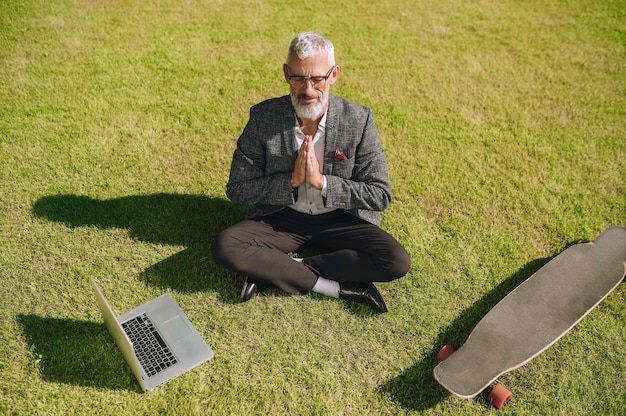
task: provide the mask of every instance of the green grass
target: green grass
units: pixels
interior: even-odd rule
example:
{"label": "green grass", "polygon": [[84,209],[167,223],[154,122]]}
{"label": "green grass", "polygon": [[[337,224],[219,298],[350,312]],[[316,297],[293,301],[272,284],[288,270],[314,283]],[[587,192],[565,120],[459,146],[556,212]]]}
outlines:
{"label": "green grass", "polygon": [[[0,414],[248,414],[253,415],[482,414],[490,409],[483,396],[466,402],[449,396],[432,378],[436,352],[443,343],[461,344],[482,315],[507,293],[572,242],[592,239],[611,225],[626,225],[626,130],[625,3],[621,1],[401,1],[300,2],[155,0],[141,1],[4,0],[0,18]],[[292,298],[272,289],[245,305],[238,302],[241,281],[214,263],[207,248],[218,231],[243,217],[244,209],[230,205],[224,194],[231,155],[252,103],[288,92],[280,71],[290,39],[302,30],[318,30],[334,41],[342,74],[333,92],[373,108],[391,169],[394,203],[383,215],[383,226],[406,246],[414,262],[406,278],[379,286],[391,311],[378,317],[365,307],[315,295]],[[501,378],[515,396],[501,414],[620,414],[626,407],[626,288],[622,285],[562,340],[529,364]],[[215,352],[215,359],[148,394],[142,393],[104,327],[87,278],[96,277],[118,314],[166,291],[171,292]]]}

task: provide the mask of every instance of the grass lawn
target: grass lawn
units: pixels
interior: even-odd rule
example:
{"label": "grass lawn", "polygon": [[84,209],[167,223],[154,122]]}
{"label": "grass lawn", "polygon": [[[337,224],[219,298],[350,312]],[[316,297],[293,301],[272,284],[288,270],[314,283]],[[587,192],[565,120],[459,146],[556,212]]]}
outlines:
{"label": "grass lawn", "polygon": [[[483,395],[471,401],[452,397],[432,379],[436,351],[446,342],[460,346],[480,318],[506,294],[571,243],[594,238],[611,225],[626,225],[626,3],[622,0],[437,1],[405,0],[322,2],[243,0],[92,0],[2,0],[0,18],[0,414],[418,415],[481,414],[491,411]],[[233,206],[224,195],[231,156],[252,104],[289,91],[280,71],[290,39],[303,30],[317,30],[334,41],[342,75],[332,92],[373,108],[390,167],[395,200],[383,216],[383,227],[403,242],[412,257],[412,268],[404,279],[378,285],[391,311],[378,316],[365,307],[315,295],[291,297],[270,289],[248,303],[238,303],[241,280],[215,264],[207,248],[218,231],[244,217],[245,208]],[[502,414],[621,414],[626,406],[626,286],[622,285],[572,331],[537,359],[500,379],[515,395]],[[152,392],[143,394],[102,322],[88,278],[95,277],[118,314],[169,291],[213,349],[215,358]]]}

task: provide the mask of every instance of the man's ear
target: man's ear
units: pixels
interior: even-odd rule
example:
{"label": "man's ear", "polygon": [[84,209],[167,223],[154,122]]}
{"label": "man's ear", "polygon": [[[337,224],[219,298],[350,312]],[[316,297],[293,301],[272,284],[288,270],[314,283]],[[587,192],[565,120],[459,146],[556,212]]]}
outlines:
{"label": "man's ear", "polygon": [[287,64],[283,64],[283,72],[285,80],[287,81],[288,73],[287,68]]}
{"label": "man's ear", "polygon": [[339,76],[340,70],[340,69],[339,65],[335,65],[335,66],[332,73],[331,72],[331,76],[329,79],[330,84],[334,84],[337,80]]}

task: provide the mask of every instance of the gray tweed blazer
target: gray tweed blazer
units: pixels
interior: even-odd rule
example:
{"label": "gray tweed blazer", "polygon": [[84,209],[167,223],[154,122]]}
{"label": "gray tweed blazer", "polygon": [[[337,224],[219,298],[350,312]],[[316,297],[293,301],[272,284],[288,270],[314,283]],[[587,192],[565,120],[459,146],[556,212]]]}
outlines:
{"label": "gray tweed blazer", "polygon": [[[380,225],[380,212],[387,208],[391,200],[392,194],[385,153],[381,146],[379,135],[374,123],[372,110],[331,94],[327,116],[323,171],[327,178],[327,193],[324,206],[345,210],[369,222]],[[249,206],[247,218],[259,217],[276,212],[295,202],[296,196],[290,182],[298,148],[295,138],[296,119],[289,95],[261,102],[250,109],[250,118],[237,142],[233,157],[226,194],[234,204]],[[344,154],[337,157],[336,150]]]}

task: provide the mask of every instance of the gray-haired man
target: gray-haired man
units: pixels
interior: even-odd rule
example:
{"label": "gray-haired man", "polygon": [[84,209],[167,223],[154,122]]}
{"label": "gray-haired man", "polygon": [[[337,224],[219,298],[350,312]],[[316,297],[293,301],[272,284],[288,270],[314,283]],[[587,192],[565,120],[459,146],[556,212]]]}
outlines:
{"label": "gray-haired man", "polygon": [[[387,208],[391,200],[391,188],[385,156],[370,109],[347,101],[330,93],[330,86],[337,81],[340,69],[336,62],[332,43],[321,35],[309,32],[300,34],[291,42],[283,72],[290,89],[290,95],[267,100],[250,108],[250,118],[239,139],[233,157],[226,193],[233,203],[249,206],[246,219],[222,231],[212,243],[212,254],[218,263],[247,277],[240,297],[244,302],[255,296],[261,284],[271,284],[291,294],[302,295],[312,291],[339,298],[367,303],[378,312],[387,312],[387,305],[372,282],[386,282],[405,276],[410,266],[410,259],[405,249],[389,234],[380,228],[380,212]],[[322,250],[322,254],[296,260],[288,255],[305,245],[314,246]]]}

